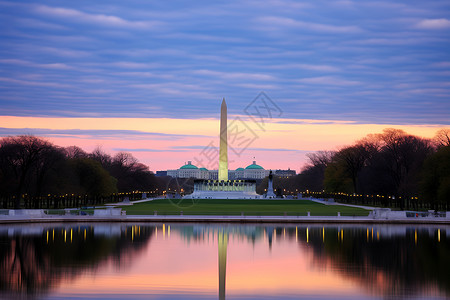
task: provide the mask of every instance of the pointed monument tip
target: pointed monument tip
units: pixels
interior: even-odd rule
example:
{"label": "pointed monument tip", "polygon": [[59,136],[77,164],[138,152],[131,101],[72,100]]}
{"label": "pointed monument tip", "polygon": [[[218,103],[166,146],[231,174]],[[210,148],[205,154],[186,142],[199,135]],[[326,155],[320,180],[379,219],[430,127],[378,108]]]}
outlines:
{"label": "pointed monument tip", "polygon": [[225,97],[224,99],[223,97],[222,105],[226,105]]}

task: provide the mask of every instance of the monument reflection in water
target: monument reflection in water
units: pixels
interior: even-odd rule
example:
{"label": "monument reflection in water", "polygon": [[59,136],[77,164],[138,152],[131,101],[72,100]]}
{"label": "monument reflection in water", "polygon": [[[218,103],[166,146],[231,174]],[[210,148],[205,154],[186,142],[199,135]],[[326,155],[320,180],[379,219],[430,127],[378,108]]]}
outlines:
{"label": "monument reflection in water", "polygon": [[71,299],[75,298],[98,299],[261,299],[349,299],[382,299],[388,297],[437,299],[450,297],[450,236],[449,226],[306,226],[258,225],[146,224],[134,225],[108,224],[0,226],[1,269],[0,274],[0,298]]}

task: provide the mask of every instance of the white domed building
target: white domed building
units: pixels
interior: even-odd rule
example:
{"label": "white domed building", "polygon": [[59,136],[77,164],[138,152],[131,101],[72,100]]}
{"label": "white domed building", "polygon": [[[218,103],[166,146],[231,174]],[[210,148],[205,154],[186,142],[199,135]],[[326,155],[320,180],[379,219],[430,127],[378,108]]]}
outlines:
{"label": "white domed building", "polygon": [[167,170],[167,175],[176,178],[187,178],[206,179],[210,179],[210,171],[205,168],[198,168],[197,166],[193,165],[191,161],[189,161],[184,165],[179,168],[180,169],[171,170]]}
{"label": "white domed building", "polygon": [[[190,178],[212,180],[217,180],[218,174],[218,170],[209,170],[203,167],[199,168],[197,166],[193,165],[191,161],[189,161],[178,169],[172,170],[167,170],[167,175],[172,177],[179,178]],[[263,179],[269,175],[269,170],[266,170],[261,166],[257,164],[255,160],[253,163],[249,165],[245,168],[240,167],[235,170],[228,170],[230,180],[240,179],[244,180],[246,179],[250,179],[254,180]]]}
{"label": "white domed building", "polygon": [[244,170],[243,179],[253,179],[257,180],[258,179],[262,179],[268,176],[270,171],[268,170],[266,170],[261,166],[257,164],[256,165],[256,161],[253,161],[253,163],[247,166]]}

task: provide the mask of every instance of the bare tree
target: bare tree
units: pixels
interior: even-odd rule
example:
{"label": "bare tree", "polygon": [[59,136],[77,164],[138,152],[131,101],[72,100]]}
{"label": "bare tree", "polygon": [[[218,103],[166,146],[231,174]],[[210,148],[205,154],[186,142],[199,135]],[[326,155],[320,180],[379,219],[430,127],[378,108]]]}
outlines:
{"label": "bare tree", "polygon": [[17,184],[15,190],[15,208],[20,208],[20,200],[22,195],[25,191],[25,187],[27,180],[30,181],[30,175],[42,161],[44,152],[55,147],[47,141],[37,137],[29,135],[22,135],[24,136],[9,137],[3,138],[0,142],[0,157],[2,157],[2,170],[8,169],[12,171],[12,175],[15,177]]}
{"label": "bare tree", "polygon": [[133,190],[137,188],[137,186],[133,176],[139,165],[138,160],[130,153],[123,152],[119,152],[113,157],[112,162],[111,173],[118,181],[118,185],[119,191],[128,192]]}
{"label": "bare tree", "polygon": [[313,166],[325,166],[329,163],[331,162],[333,157],[336,153],[335,151],[316,151],[318,152],[310,153],[306,154],[306,155]]}
{"label": "bare tree", "polygon": [[93,159],[99,162],[102,166],[104,168],[108,170],[109,170],[112,163],[112,159],[110,155],[109,155],[100,148],[102,147],[98,147],[88,156]]}
{"label": "bare tree", "polygon": [[450,128],[444,128],[437,131],[433,140],[437,145],[438,147],[445,146],[450,146]]}
{"label": "bare tree", "polygon": [[415,194],[417,187],[418,173],[425,159],[432,151],[431,141],[425,139],[410,135],[401,130],[393,129],[386,129],[379,136],[383,143],[380,154],[384,159],[384,168],[390,175],[394,183],[396,189],[395,193],[402,195],[408,195]]}
{"label": "bare tree", "polygon": [[112,160],[112,164],[115,165],[119,166],[128,170],[132,169],[138,162],[138,161],[131,153],[123,152],[119,152],[114,156]]}
{"label": "bare tree", "polygon": [[77,146],[69,146],[64,149],[65,151],[66,157],[69,159],[81,158],[85,158],[89,156],[88,155],[84,150]]}
{"label": "bare tree", "polygon": [[357,146],[346,147],[339,151],[335,156],[337,160],[341,160],[342,164],[345,168],[345,172],[350,178],[352,182],[353,188],[353,192],[358,193],[358,186],[357,184],[359,172],[362,170],[366,163],[366,161],[369,157],[369,154],[366,148],[362,145],[355,145]]}
{"label": "bare tree", "polygon": [[[40,156],[40,158],[37,162],[34,169],[35,177],[35,196],[42,196],[42,192],[48,187],[53,184],[46,182],[49,176],[48,176],[51,171],[55,171],[61,163],[65,161],[64,149],[54,146],[53,147],[49,147],[43,150]],[[36,200],[35,204],[35,208],[38,208],[38,203]]]}

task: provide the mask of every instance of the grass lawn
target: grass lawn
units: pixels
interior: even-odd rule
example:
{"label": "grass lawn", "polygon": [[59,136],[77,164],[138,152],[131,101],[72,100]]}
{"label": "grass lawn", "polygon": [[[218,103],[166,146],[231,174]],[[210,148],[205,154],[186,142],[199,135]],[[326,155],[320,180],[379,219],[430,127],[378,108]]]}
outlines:
{"label": "grass lawn", "polygon": [[367,216],[369,211],[363,209],[343,206],[331,205],[325,205],[311,201],[303,200],[247,200],[225,199],[160,199],[136,204],[122,208],[127,211],[127,215],[153,215],[155,211],[160,215],[179,215],[182,211],[184,215],[241,215],[242,212],[245,215],[272,215],[277,216],[286,214],[290,216],[306,216],[308,211],[314,216],[336,216],[338,211],[344,216]]}

